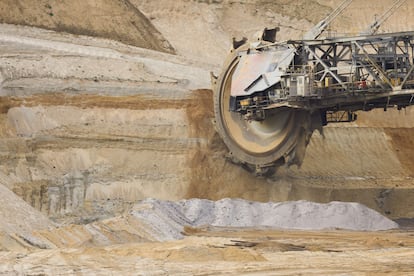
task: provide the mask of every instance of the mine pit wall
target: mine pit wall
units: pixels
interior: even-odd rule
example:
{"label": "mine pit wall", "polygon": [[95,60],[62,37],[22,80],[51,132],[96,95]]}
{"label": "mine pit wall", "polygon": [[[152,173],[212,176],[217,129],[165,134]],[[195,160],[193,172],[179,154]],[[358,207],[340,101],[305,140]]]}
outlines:
{"label": "mine pit wall", "polygon": [[54,218],[73,216],[86,220],[119,213],[138,200],[150,197],[171,200],[196,197],[216,200],[227,197],[264,201],[307,200],[326,202],[334,200],[360,202],[392,218],[414,217],[414,174],[412,169],[414,162],[414,112],[412,108],[402,112],[391,110],[386,113],[379,111],[361,114],[359,124],[332,125],[324,129],[324,137],[316,132],[311,139],[302,169],[281,169],[275,179],[256,178],[225,159],[226,149],[214,129],[211,90],[193,91],[187,98],[163,101],[158,98],[135,96],[112,97],[95,95],[64,95],[65,101],[61,101],[62,94],[40,95],[17,99],[3,97],[0,118],[0,181],[33,206]]}
{"label": "mine pit wall", "polygon": [[[202,103],[204,98],[211,101],[210,95],[198,93],[202,96],[195,98],[183,99],[177,98],[167,102],[135,96],[115,97],[95,96],[41,95],[32,96],[25,98],[2,98],[0,153],[0,181],[32,205],[52,217],[59,217],[68,215],[97,214],[97,216],[115,211],[122,211],[124,206],[139,199],[150,197],[178,200],[184,197],[187,192],[189,169],[188,155],[197,148],[207,144],[205,130],[189,122],[211,123],[211,114],[205,112]],[[66,105],[62,105],[62,97]]]}

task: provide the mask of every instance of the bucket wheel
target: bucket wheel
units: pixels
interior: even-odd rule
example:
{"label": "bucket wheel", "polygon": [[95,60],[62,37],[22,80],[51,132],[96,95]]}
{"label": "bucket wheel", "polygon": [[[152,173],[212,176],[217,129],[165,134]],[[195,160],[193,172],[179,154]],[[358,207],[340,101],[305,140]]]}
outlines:
{"label": "bucket wheel", "polygon": [[239,112],[233,112],[229,110],[232,77],[238,65],[239,58],[235,50],[233,50],[226,62],[223,72],[218,78],[214,80],[214,106],[216,125],[217,130],[230,152],[229,156],[233,162],[241,164],[245,168],[259,175],[270,175],[274,173],[277,167],[285,164],[289,165],[294,164],[300,165],[304,156],[304,150],[309,140],[310,136],[307,130],[309,129],[309,114],[302,110],[286,107],[281,107],[265,111],[265,117],[264,121],[247,120]]}

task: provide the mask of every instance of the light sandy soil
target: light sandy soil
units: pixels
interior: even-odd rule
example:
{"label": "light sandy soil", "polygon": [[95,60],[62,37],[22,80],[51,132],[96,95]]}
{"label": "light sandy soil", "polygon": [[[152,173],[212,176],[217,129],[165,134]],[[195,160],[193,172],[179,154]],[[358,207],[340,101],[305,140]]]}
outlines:
{"label": "light sandy soil", "polygon": [[[275,179],[259,179],[227,161],[225,148],[214,130],[209,71],[218,72],[233,37],[251,36],[266,26],[281,26],[280,39],[297,38],[338,4],[340,0],[299,1],[147,1],[133,0],[109,4],[105,1],[75,1],[72,11],[59,1],[43,1],[40,5],[21,0],[0,2],[1,21],[45,27],[49,30],[3,24],[0,28],[0,181],[3,198],[10,198],[16,205],[1,205],[3,211],[13,207],[14,216],[8,213],[8,231],[0,227],[0,274],[105,274],[112,273],[157,275],[176,274],[230,274],[271,275],[307,274],[321,275],[348,273],[376,275],[390,273],[405,275],[414,270],[413,236],[411,231],[379,232],[309,232],[203,229],[187,229],[188,238],[168,243],[157,242],[150,235],[143,237],[140,226],[119,219],[139,200],[151,197],[162,199],[205,198],[216,200],[228,197],[266,202],[304,199],[319,202],[338,200],[359,202],[393,219],[414,218],[414,109],[381,111],[377,110],[360,114],[357,123],[327,126],[323,136],[315,132],[308,148],[303,166],[299,169],[281,170]],[[356,0],[331,27],[340,33],[349,32],[356,33],[371,22],[375,13],[381,14],[393,0],[369,1]],[[408,0],[403,9],[389,19],[380,31],[405,31],[414,29],[414,2]],[[109,244],[85,235],[85,226],[107,235]],[[38,243],[36,232],[48,237],[50,243]],[[89,9],[104,16],[79,16]],[[28,214],[34,219],[21,224],[21,218]],[[14,200],[10,190],[25,200]],[[42,224],[29,223],[38,217]],[[141,11],[126,7],[127,2]],[[48,15],[47,9],[53,9],[53,16]],[[171,54],[170,43],[177,55]],[[129,16],[113,16],[118,12]],[[51,230],[56,222],[59,228]],[[54,32],[49,29],[71,33]]]}
{"label": "light sandy soil", "polygon": [[103,275],[107,274],[156,275],[299,275],[410,275],[414,270],[414,241],[412,232],[355,232],[333,231],[322,232],[247,230],[243,231],[212,229],[187,229],[188,237],[182,240],[169,242],[131,243],[99,247],[88,246],[38,250],[31,250],[24,252],[0,252],[0,256],[3,261],[0,265],[0,273],[9,274],[45,274],[49,275],[76,274],[88,274]]}
{"label": "light sandy soil", "polygon": [[5,23],[32,26],[79,35],[86,35],[98,37],[103,37],[119,41],[136,46],[171,53],[175,52],[169,43],[140,11],[127,0],[118,1],[92,0],[72,0],[69,7],[67,3],[61,1],[47,0],[36,1],[26,0],[4,0],[0,2],[0,23]]}

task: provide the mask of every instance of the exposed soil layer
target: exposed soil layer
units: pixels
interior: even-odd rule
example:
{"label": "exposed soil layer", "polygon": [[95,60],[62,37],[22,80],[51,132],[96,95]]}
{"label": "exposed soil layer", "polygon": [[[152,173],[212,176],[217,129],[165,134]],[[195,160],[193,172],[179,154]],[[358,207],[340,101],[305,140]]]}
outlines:
{"label": "exposed soil layer", "polygon": [[414,128],[386,128],[385,130],[387,134],[391,137],[392,145],[402,165],[404,166],[410,177],[414,177],[414,169],[413,171],[414,165]]}
{"label": "exposed soil layer", "polygon": [[0,2],[0,22],[5,23],[39,27],[52,30],[80,35],[84,35],[102,37],[119,41],[128,44],[136,46],[171,53],[175,52],[170,44],[143,14],[133,5],[127,0],[118,1],[92,0],[79,0],[71,1],[70,5],[63,1],[44,0],[40,1],[22,0],[5,0]]}
{"label": "exposed soil layer", "polygon": [[[147,196],[174,200],[182,198],[205,198],[215,200],[227,197],[235,197],[261,201],[276,201],[305,199],[320,202],[327,202],[335,200],[360,202],[392,218],[404,218],[413,216],[412,196],[414,192],[413,187],[411,152],[414,146],[409,138],[413,128],[365,127],[346,126],[325,128],[325,139],[317,133],[312,137],[302,169],[280,170],[274,179],[258,178],[226,159],[227,150],[214,130],[211,91],[201,90],[190,93],[185,99],[164,99],[147,95],[121,96],[61,94],[39,94],[23,97],[2,97],[3,138],[3,171],[10,179],[17,178],[8,184],[15,192],[35,207],[53,216],[72,214],[79,208],[90,210],[80,216],[86,219],[105,200],[109,199],[117,205],[108,213],[116,213],[123,210],[130,202]],[[66,205],[56,205],[51,194],[59,186],[61,199],[68,196],[64,186],[67,181],[75,186],[79,177],[83,192],[71,194],[77,205],[75,209],[65,211]],[[397,111],[374,115],[377,120],[380,115],[385,120]],[[151,159],[144,159],[140,162],[131,160],[141,155]],[[58,109],[67,119],[54,117]],[[29,165],[29,172],[18,168],[24,164]],[[70,120],[76,113],[82,120]],[[112,156],[111,161],[97,161]],[[128,166],[123,166],[124,162],[134,162]],[[127,151],[131,152],[128,157],[122,155]],[[16,134],[24,138],[13,138]]]}
{"label": "exposed soil layer", "polygon": [[0,113],[7,113],[11,108],[23,106],[27,107],[42,106],[69,106],[83,109],[92,108],[116,108],[132,110],[161,109],[187,109],[189,117],[194,117],[194,124],[201,124],[204,126],[209,125],[202,121],[199,122],[201,116],[211,119],[213,115],[211,110],[212,104],[211,90],[199,90],[193,92],[189,98],[185,99],[162,99],[150,98],[144,95],[118,96],[92,95],[88,94],[84,95],[77,95],[61,93],[40,94],[23,97],[0,97]]}

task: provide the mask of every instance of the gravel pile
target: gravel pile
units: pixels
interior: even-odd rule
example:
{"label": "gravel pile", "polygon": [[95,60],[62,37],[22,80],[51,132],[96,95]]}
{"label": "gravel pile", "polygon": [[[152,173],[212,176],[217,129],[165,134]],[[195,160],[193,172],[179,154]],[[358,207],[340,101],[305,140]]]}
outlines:
{"label": "gravel pile", "polygon": [[234,227],[244,227],[286,229],[307,230],[340,229],[363,231],[377,231],[398,228],[398,224],[383,216],[379,213],[359,203],[334,202],[323,204],[305,201],[297,201],[276,203],[272,202],[264,203],[248,201],[240,199],[227,199],[216,201],[197,199],[183,200],[178,202],[164,201],[153,199],[148,199],[136,204],[131,211],[131,215],[148,225],[151,234],[161,240],[182,239],[182,231],[184,226],[198,227],[203,226]]}

